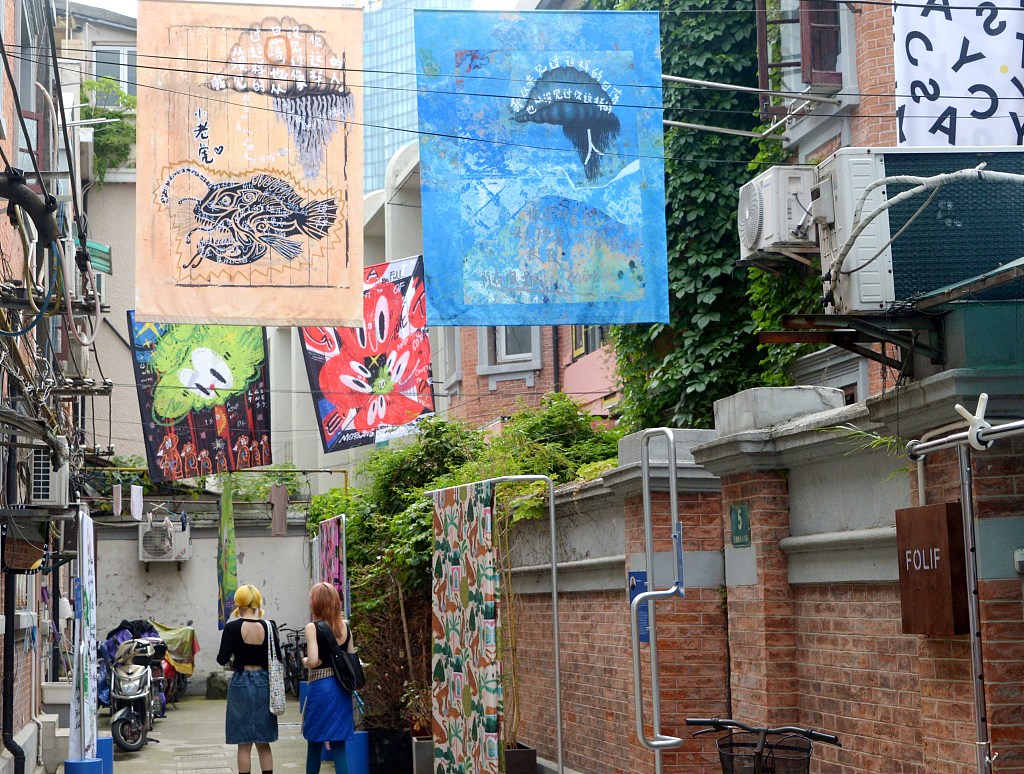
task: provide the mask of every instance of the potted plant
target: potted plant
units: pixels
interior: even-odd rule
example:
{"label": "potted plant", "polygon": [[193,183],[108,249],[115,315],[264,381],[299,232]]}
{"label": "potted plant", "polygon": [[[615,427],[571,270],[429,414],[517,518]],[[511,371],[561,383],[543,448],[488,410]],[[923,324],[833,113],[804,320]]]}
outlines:
{"label": "potted plant", "polygon": [[431,695],[429,686],[423,686],[410,682],[406,682],[403,697],[407,721],[409,722],[412,738],[413,774],[433,774],[433,748]]}

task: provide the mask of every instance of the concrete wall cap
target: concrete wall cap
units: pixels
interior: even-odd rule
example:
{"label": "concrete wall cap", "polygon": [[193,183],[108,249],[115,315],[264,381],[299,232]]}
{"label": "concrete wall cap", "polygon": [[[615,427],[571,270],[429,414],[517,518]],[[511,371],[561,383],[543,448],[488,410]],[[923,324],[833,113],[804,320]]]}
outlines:
{"label": "concrete wall cap", "polygon": [[733,435],[741,432],[762,429],[771,429],[794,419],[844,407],[846,398],[840,389],[814,386],[798,386],[794,387],[772,387],[752,388],[717,401],[714,405],[715,427],[719,437]]}
{"label": "concrete wall cap", "polygon": [[[676,462],[693,463],[692,448],[714,439],[716,431],[705,429],[680,429],[672,428],[671,432],[676,446]],[[628,465],[641,462],[641,441],[646,430],[624,436],[618,443],[618,452],[619,464],[624,467]],[[650,461],[664,464],[668,457],[667,447],[668,441],[664,434],[659,433],[652,436],[648,445]]]}

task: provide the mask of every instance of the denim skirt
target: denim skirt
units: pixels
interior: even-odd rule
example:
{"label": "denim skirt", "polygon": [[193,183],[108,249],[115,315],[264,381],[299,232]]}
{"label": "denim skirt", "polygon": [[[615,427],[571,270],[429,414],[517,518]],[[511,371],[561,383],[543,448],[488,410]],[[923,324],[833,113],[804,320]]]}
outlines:
{"label": "denim skirt", "polygon": [[269,711],[269,676],[266,670],[244,670],[233,673],[228,685],[226,719],[226,744],[272,743],[278,740],[278,718]]}

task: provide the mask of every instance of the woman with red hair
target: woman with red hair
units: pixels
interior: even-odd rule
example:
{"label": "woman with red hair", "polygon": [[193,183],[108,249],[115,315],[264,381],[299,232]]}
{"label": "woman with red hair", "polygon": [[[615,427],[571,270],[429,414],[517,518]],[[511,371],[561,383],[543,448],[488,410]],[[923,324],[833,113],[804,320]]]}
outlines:
{"label": "woman with red hair", "polygon": [[354,643],[348,626],[342,615],[340,598],[337,589],[329,583],[318,583],[312,587],[310,594],[310,606],[312,621],[305,626],[307,654],[302,663],[308,670],[308,688],[303,713],[303,735],[307,742],[306,774],[317,774],[320,770],[323,745],[328,742],[334,763],[335,774],[348,774],[345,744],[354,734],[352,698],[337,679],[331,666],[332,643],[351,653],[355,652]]}

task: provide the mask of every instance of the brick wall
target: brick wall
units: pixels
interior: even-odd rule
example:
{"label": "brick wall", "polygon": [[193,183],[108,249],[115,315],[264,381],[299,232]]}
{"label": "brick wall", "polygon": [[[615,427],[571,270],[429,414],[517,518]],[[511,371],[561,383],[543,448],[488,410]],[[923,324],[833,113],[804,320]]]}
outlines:
{"label": "brick wall", "polygon": [[[450,413],[452,417],[466,421],[472,426],[479,427],[503,416],[511,415],[520,405],[537,406],[544,394],[562,388],[562,379],[556,379],[556,362],[554,356],[554,330],[551,326],[541,327],[541,369],[531,372],[533,383],[531,387],[524,378],[496,382],[495,389],[491,389],[488,375],[478,375],[478,327],[461,327],[462,380],[458,394],[452,398]],[[572,362],[571,347],[571,328],[560,325],[558,336],[559,355],[557,368],[559,372]]]}
{"label": "brick wall", "polygon": [[885,5],[865,5],[858,5],[855,13],[857,76],[860,105],[853,111],[850,126],[851,145],[858,146],[891,147],[896,144],[892,7]]}
{"label": "brick wall", "polygon": [[[624,576],[621,590],[559,594],[565,766],[589,774],[646,774],[654,769],[654,755],[636,742],[628,595]],[[683,598],[658,603],[657,621],[662,709],[662,733],[687,737],[684,748],[662,754],[665,774],[717,770],[717,755],[707,738],[691,739],[682,719],[690,715],[727,715],[727,645],[721,589],[690,587]],[[521,595],[516,606],[520,639],[518,654],[523,712],[520,739],[538,748],[543,758],[555,760],[554,737],[551,601],[548,595]],[[718,493],[680,493],[679,504],[687,551],[720,551],[722,547],[721,507]],[[644,552],[642,501],[638,494],[625,501],[626,556]],[[654,492],[652,499],[656,552],[671,551],[670,518],[667,494]],[[647,734],[651,734],[649,646],[643,645],[643,688]],[[671,578],[658,578],[659,588],[669,586]]]}

